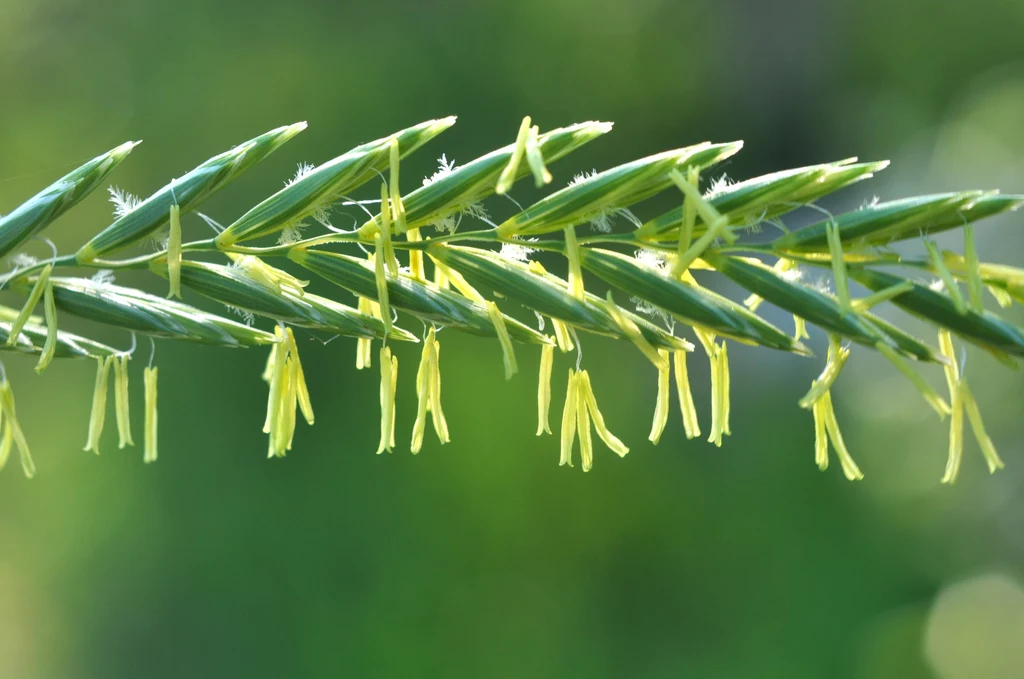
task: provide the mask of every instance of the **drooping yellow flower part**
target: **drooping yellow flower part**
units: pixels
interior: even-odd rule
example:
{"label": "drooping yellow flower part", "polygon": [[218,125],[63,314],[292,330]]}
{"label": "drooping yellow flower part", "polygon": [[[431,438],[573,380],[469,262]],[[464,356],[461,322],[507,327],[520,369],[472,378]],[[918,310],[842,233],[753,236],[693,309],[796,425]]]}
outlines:
{"label": "drooping yellow flower part", "polygon": [[722,436],[731,434],[729,425],[730,403],[730,377],[729,373],[727,349],[724,340],[720,346],[715,341],[716,337],[714,333],[695,327],[694,330],[708,357],[709,361],[711,381],[712,421],[708,441],[720,447],[722,443]]}
{"label": "drooping yellow flower part", "polygon": [[574,227],[570,226],[564,229],[566,256],[568,260],[569,267],[568,276],[568,283],[569,293],[576,298],[581,300],[585,298],[585,294],[580,255],[578,242],[576,236]]}
{"label": "drooping yellow flower part", "polygon": [[846,266],[838,224],[834,219],[830,219],[826,227],[826,238],[830,253],[837,298],[841,309],[846,313],[852,310]]}
{"label": "drooping yellow flower part", "polygon": [[[356,346],[356,368],[359,370],[370,368],[372,364],[372,339],[362,337],[357,339]],[[380,318],[379,304],[367,298],[359,296],[358,299],[358,310],[363,313],[375,317]]]}
{"label": "drooping yellow flower part", "polygon": [[439,367],[439,344],[436,339],[435,329],[431,327],[424,342],[421,358],[416,380],[418,402],[416,420],[414,424],[410,451],[415,454],[421,450],[426,424],[426,416],[429,411],[432,415],[433,425],[439,441],[443,444],[450,441],[447,423],[441,407],[440,392],[441,387]]}
{"label": "drooping yellow flower part", "polygon": [[944,367],[947,384],[950,390],[952,409],[949,454],[942,482],[952,484],[957,478],[963,455],[963,419],[965,413],[991,474],[1005,467],[985,429],[979,408],[967,383],[965,375],[961,377],[955,354],[951,335],[947,329],[939,330],[939,340],[940,352],[946,360]]}
{"label": "drooping yellow flower part", "polygon": [[[308,424],[313,425],[314,417],[294,336],[290,328],[284,330],[279,326],[274,330],[277,341],[271,351],[272,364],[269,371],[269,391],[267,413],[263,429],[264,433],[269,433],[268,457],[283,457],[291,447],[294,435],[296,422],[296,410],[300,408]],[[267,378],[266,370],[263,379]]]}
{"label": "drooping yellow flower part", "polygon": [[826,392],[822,399],[823,410],[826,430],[839,459],[845,476],[849,480],[863,480],[863,475],[850,454],[841,435],[834,411],[830,392]]}
{"label": "drooping yellow flower part", "polygon": [[47,264],[41,271],[26,301],[21,310],[13,322],[6,342],[7,346],[14,346],[17,342],[19,336],[24,326],[28,321],[33,311],[49,285],[49,279],[52,269],[52,265]]}
{"label": "drooping yellow flower part", "polygon": [[47,280],[44,296],[44,314],[47,330],[47,336],[40,354],[40,357],[35,369],[37,373],[41,373],[49,364],[53,359],[56,349],[58,333],[57,320],[57,313],[54,298],[52,281]]}
{"label": "drooping yellow flower part", "polygon": [[567,386],[566,396],[563,409],[560,432],[560,455],[559,466],[565,465],[572,466],[572,451],[575,441],[577,422],[576,416],[578,392],[576,371],[570,368]]}
{"label": "drooping yellow flower part", "polygon": [[540,436],[545,433],[552,434],[549,423],[549,416],[551,397],[551,379],[553,367],[554,344],[547,344],[542,346],[538,383],[538,425],[536,435]]}
{"label": "drooping yellow flower part", "polygon": [[398,364],[397,357],[393,356],[390,348],[384,346],[380,352],[380,365],[381,375],[380,394],[381,416],[381,436],[377,454],[380,454],[385,451],[392,452],[395,445],[395,399],[397,382]]}
{"label": "drooping yellow flower part", "polygon": [[2,415],[4,430],[3,438],[0,444],[0,470],[5,465],[10,453],[12,440],[18,449],[23,471],[26,477],[30,479],[34,477],[36,470],[28,445],[17,418],[13,392],[8,381],[4,378],[0,385],[0,411]]}
{"label": "drooping yellow flower part", "polygon": [[494,326],[503,352],[503,358],[506,380],[510,379],[518,370],[513,344],[510,337],[502,314],[495,303],[487,300],[485,304],[489,318]]}
{"label": "drooping yellow flower part", "polygon": [[532,122],[530,116],[525,116],[521,123],[509,162],[500,175],[495,188],[495,192],[500,195],[505,194],[514,183],[517,177],[520,164],[526,151],[527,140]]}
{"label": "drooping yellow flower part", "polygon": [[670,370],[667,350],[659,349],[658,353],[664,358],[663,366],[658,367],[658,388],[656,406],[651,431],[648,439],[657,445],[660,440],[668,421],[670,406],[670,395],[669,390]]}
{"label": "drooping yellow flower part", "polygon": [[642,334],[635,322],[621,313],[613,298],[611,290],[609,291],[604,306],[613,321],[627,338],[653,363],[658,370],[668,369],[668,353],[662,354],[651,345]]}
{"label": "drooping yellow flower part", "polygon": [[586,394],[583,377],[583,371],[577,374],[576,382],[577,393],[576,400],[576,411],[577,429],[579,437],[583,472],[591,471],[593,464],[593,447],[590,418],[586,401]]}
{"label": "drooping yellow flower part", "polygon": [[119,438],[119,449],[123,449],[127,445],[135,445],[132,439],[130,423],[128,362],[129,358],[127,353],[113,358],[115,398],[115,409]]}
{"label": "drooping yellow flower part", "polygon": [[87,442],[84,450],[99,453],[99,442],[104,425],[106,406],[108,377],[113,360],[111,356],[97,358],[97,368]]}
{"label": "drooping yellow flower part", "polygon": [[157,386],[158,368],[147,366],[144,370],[145,406],[144,437],[144,463],[156,462],[158,456],[157,439],[158,422],[157,413]]}
{"label": "drooping yellow flower part", "polygon": [[[416,249],[409,249],[410,276],[422,282],[426,280],[424,262],[424,254],[422,250]],[[407,232],[406,236],[409,242],[422,242],[422,237],[418,229],[414,229]]]}
{"label": "drooping yellow flower part", "polygon": [[180,278],[182,257],[182,233],[180,221],[180,208],[176,203],[170,206],[169,215],[170,227],[167,248],[167,260],[169,287],[168,298],[181,298]]}
{"label": "drooping yellow flower part", "polygon": [[[393,220],[397,233],[404,234],[408,231],[404,206],[401,196],[399,181],[399,172],[400,150],[398,140],[393,138],[390,145],[390,175],[389,180],[391,207],[393,214]],[[386,207],[382,201],[382,212]]]}
{"label": "drooping yellow flower part", "polygon": [[828,442],[826,426],[825,407],[824,399],[820,398],[813,402],[811,407],[814,420],[815,442],[815,463],[820,470],[826,470],[829,464],[828,451]]}
{"label": "drooping yellow flower part", "polygon": [[535,179],[535,184],[538,189],[553,181],[553,177],[546,167],[544,161],[539,142],[539,126],[534,125],[529,128],[525,142],[525,155]]}
{"label": "drooping yellow flower part", "polygon": [[700,430],[693,398],[689,382],[686,360],[688,351],[676,350],[673,354],[673,363],[677,393],[686,437],[690,439],[700,436]]}
{"label": "drooping yellow flower part", "polygon": [[805,319],[795,315],[793,316],[794,322],[794,340],[809,339],[810,337],[807,329]]}
{"label": "drooping yellow flower part", "polygon": [[600,439],[614,452],[621,457],[629,453],[629,448],[619,439],[611,433],[597,404],[588,371],[584,370],[578,373],[580,398],[589,411],[589,415]]}
{"label": "drooping yellow flower part", "polygon": [[437,287],[443,290],[447,290],[450,287],[448,278],[443,267],[439,266],[435,260],[434,262],[434,282]]}
{"label": "drooping yellow flower part", "polygon": [[560,465],[572,466],[572,449],[575,442],[577,431],[579,432],[583,472],[592,469],[593,453],[591,434],[591,423],[605,444],[621,457],[628,453],[630,449],[608,430],[605,420],[597,405],[588,373],[584,370],[576,372],[570,368],[566,398],[563,410],[561,425],[561,436]]}

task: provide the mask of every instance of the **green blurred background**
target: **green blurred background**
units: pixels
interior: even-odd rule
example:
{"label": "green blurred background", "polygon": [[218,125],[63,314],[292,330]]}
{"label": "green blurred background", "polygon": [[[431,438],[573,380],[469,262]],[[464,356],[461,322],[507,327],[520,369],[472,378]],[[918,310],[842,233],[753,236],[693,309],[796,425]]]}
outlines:
{"label": "green blurred background", "polygon": [[[27,359],[5,361],[40,471],[30,483],[12,463],[0,477],[0,677],[370,676],[393,677],[879,677],[972,679],[1024,677],[1024,474],[1021,376],[972,351],[967,359],[973,387],[1008,469],[990,478],[972,440],[956,487],[941,487],[947,430],[901,378],[867,352],[856,352],[834,393],[845,436],[868,478],[855,484],[813,466],[811,417],[795,406],[820,363],[737,346],[733,352],[733,435],[721,449],[684,439],[676,411],[659,448],[647,443],[656,377],[637,351],[588,336],[585,363],[611,428],[633,448],[622,461],[601,447],[592,473],[557,467],[557,440],[534,438],[536,352],[520,350],[521,375],[504,383],[498,345],[442,332],[445,408],[454,441],[441,449],[430,432],[422,454],[377,455],[377,371],[355,372],[353,341],[300,345],[319,423],[298,430],[294,452],[284,460],[265,460],[263,353],[160,343],[160,461],[144,467],[140,448],[118,451],[110,422],[101,458],[83,452],[94,366],[63,362],[36,378]],[[146,140],[110,181],[143,196],[221,150],[274,126],[308,119],[309,129],[202,209],[227,222],[279,187],[300,161],[322,162],[364,141],[428,118],[458,113],[459,124],[402,166],[406,191],[431,171],[441,152],[461,163],[509,141],[526,113],[545,129],[589,118],[616,121],[616,131],[553,167],[559,183],[577,172],[700,141],[745,139],[746,150],[723,168],[732,178],[850,156],[895,161],[886,173],[823,203],[834,209],[921,192],[973,187],[1024,193],[1024,4],[1020,0],[815,2],[811,0],[522,0],[513,3],[417,2],[0,0],[0,212],[9,210],[76,164],[130,138]],[[109,222],[109,208],[99,191],[48,232],[66,253]],[[1024,264],[1021,216],[988,222],[978,233],[984,259]],[[407,441],[414,413],[415,347],[400,348],[399,437]],[[691,370],[704,427],[708,416],[707,363],[694,359]],[[141,439],[141,364],[132,371],[136,439]],[[67,325],[125,346],[128,338],[76,321]],[[556,365],[556,410],[570,359]],[[185,236],[205,237],[202,222],[189,216]],[[158,288],[155,278],[123,276],[119,281]]]}

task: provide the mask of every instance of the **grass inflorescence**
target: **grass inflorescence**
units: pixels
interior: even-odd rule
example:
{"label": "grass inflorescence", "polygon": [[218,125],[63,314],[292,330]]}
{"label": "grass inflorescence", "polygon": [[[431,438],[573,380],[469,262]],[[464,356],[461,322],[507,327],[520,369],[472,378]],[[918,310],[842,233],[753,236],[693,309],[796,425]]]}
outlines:
{"label": "grass inflorescence", "polygon": [[[874,203],[831,216],[814,201],[873,175],[888,164],[846,159],[700,188],[714,166],[740,151],[742,142],[702,143],[649,156],[602,171],[583,174],[496,224],[483,201],[512,192],[517,182],[531,175],[537,188],[552,184],[554,163],[612,130],[610,123],[586,122],[544,132],[527,116],[510,144],[457,167],[442,154],[438,172],[403,194],[401,160],[452,126],[455,118],[433,119],[361,145],[319,165],[305,165],[283,188],[223,227],[196,210],[204,201],[306,128],[305,122],[276,128],[205,161],[146,198],[136,199],[111,186],[116,218],[72,254],[36,261],[21,252],[31,239],[101,184],[137,145],[126,142],[61,178],[0,219],[0,256],[11,256],[12,268],[2,288],[26,298],[19,308],[0,307],[0,347],[36,357],[41,372],[55,359],[93,358],[97,367],[86,450],[99,452],[112,379],[120,447],[134,445],[128,401],[130,364],[140,335],[229,347],[270,347],[266,368],[268,455],[281,458],[291,449],[299,414],[312,426],[313,409],[295,338],[296,328],[322,339],[354,338],[357,369],[379,367],[381,417],[379,453],[399,448],[395,404],[400,395],[395,341],[422,344],[415,386],[417,412],[408,443],[413,454],[421,451],[429,419],[440,444],[451,441],[441,395],[440,329],[449,328],[491,340],[500,351],[507,380],[518,373],[517,353],[540,346],[537,436],[550,435],[554,353],[582,352],[580,331],[615,338],[651,361],[657,390],[650,440],[657,444],[669,423],[674,390],[686,438],[702,436],[690,384],[686,355],[701,346],[711,369],[711,418],[703,432],[716,447],[731,433],[729,354],[740,348],[770,349],[813,360],[808,327],[822,331],[829,341],[823,367],[798,405],[813,414],[815,463],[825,470],[831,443],[849,480],[864,477],[840,434],[832,392],[855,346],[880,353],[941,418],[950,417],[950,447],[943,483],[955,481],[961,464],[966,419],[991,472],[1004,466],[987,432],[954,342],[970,343],[1011,365],[1024,354],[1024,331],[985,307],[987,290],[1001,308],[1024,302],[1024,269],[980,261],[973,223],[1024,205],[1024,198],[987,191],[963,191]],[[560,426],[560,463],[572,466],[577,442],[584,472],[594,465],[593,431],[619,457],[630,449],[611,432],[579,353],[570,371]],[[17,447],[26,476],[36,470],[15,412],[12,388],[4,375],[0,380],[0,468]],[[157,375],[155,343],[144,372],[144,461],[157,460]],[[131,332],[132,348],[126,352],[57,327],[69,315]],[[880,304],[896,306],[936,327],[938,349],[873,313]],[[114,283],[107,269],[146,269],[167,280],[167,298]],[[642,222],[631,209],[663,192],[675,192],[678,207]],[[349,232],[331,225],[331,211],[342,207],[365,209],[369,219]],[[186,240],[182,222],[194,212],[218,232],[210,239]],[[708,274],[723,276],[747,291],[740,303],[706,287]],[[808,205],[828,217],[791,231],[780,218]],[[757,312],[764,302],[793,316],[793,333],[775,326]],[[933,234],[963,228],[963,254],[939,249]],[[167,227],[171,234],[155,252],[117,258]],[[949,398],[937,393],[919,371],[931,365],[945,374]],[[239,316],[235,319],[172,298],[212,299]],[[565,278],[546,271],[534,253],[565,259]],[[904,239],[921,241],[920,255],[899,255],[888,246]],[[783,230],[774,240],[742,238],[765,223]],[[326,281],[336,293],[325,297],[307,291],[308,275]],[[803,278],[810,268],[831,276],[833,291]],[[373,200],[352,201],[349,194],[377,181]],[[510,310],[532,311],[538,327],[516,318]],[[588,277],[610,289],[602,296],[587,289]],[[358,298],[352,307],[336,298],[344,291]],[[423,324],[421,334],[402,326],[413,319]]]}

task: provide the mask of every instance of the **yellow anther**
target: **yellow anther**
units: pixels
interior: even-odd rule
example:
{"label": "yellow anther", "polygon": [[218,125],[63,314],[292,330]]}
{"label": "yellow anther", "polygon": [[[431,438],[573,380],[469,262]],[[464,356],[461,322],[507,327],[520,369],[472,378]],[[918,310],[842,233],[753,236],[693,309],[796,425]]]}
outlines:
{"label": "yellow anther", "polygon": [[127,445],[134,445],[131,434],[129,400],[128,355],[121,355],[114,358],[113,363],[115,395],[115,411],[119,437],[119,449],[123,449]]}
{"label": "yellow anther", "polygon": [[622,313],[614,301],[610,290],[604,305],[610,317],[626,338],[630,340],[659,370],[668,369],[668,358],[667,353],[663,355],[651,345],[643,335],[636,323]]}
{"label": "yellow anther", "polygon": [[94,390],[87,443],[84,450],[99,453],[99,441],[104,426],[106,406],[108,377],[111,365],[114,360],[110,356],[103,358],[97,357],[97,371],[94,386]]}
{"label": "yellow anther", "polygon": [[382,453],[386,450],[391,453],[395,445],[395,399],[397,382],[398,362],[388,347],[383,347],[380,352],[380,365],[381,375],[380,394],[381,416],[381,436],[377,454]]}
{"label": "yellow anther", "polygon": [[576,404],[578,396],[577,375],[575,371],[570,369],[560,431],[560,458],[559,465],[565,465],[572,466],[572,450],[574,445],[577,425]]}
{"label": "yellow anther", "polygon": [[826,365],[819,377],[813,380],[810,390],[798,402],[801,408],[810,409],[831,388],[850,355],[850,349],[840,346],[838,337],[831,335]]}
{"label": "yellow anther", "polygon": [[11,445],[7,438],[11,438],[18,449],[23,471],[26,477],[30,479],[34,477],[36,470],[28,445],[17,418],[14,396],[10,385],[5,378],[0,385],[0,410],[6,423],[3,446],[8,451],[4,455],[5,459],[9,452]]}
{"label": "yellow anther", "polygon": [[659,442],[668,421],[670,405],[669,383],[670,379],[670,364],[668,358],[668,351],[660,348],[657,353],[664,359],[663,366],[658,367],[658,387],[656,405],[651,431],[648,439],[655,444]]}
{"label": "yellow anther", "polygon": [[540,436],[544,433],[552,434],[549,423],[549,416],[551,397],[551,379],[553,367],[554,347],[553,343],[542,345],[538,383],[538,425],[536,435]]}
{"label": "yellow anther", "polygon": [[[357,339],[356,354],[356,368],[359,370],[370,368],[372,364],[372,338],[361,337]],[[380,319],[379,309],[379,305],[367,298],[359,296],[358,301],[358,310],[363,313]]]}
{"label": "yellow anther", "polygon": [[586,390],[584,383],[582,371],[576,378],[576,423],[580,442],[581,464],[583,472],[591,471],[593,464],[593,447],[590,418],[586,401]]}
{"label": "yellow anther", "polygon": [[570,294],[580,300],[584,299],[585,295],[580,256],[579,247],[574,228],[570,226],[564,229],[566,253],[569,265],[568,285]]}
{"label": "yellow anther", "polygon": [[146,367],[144,371],[145,403],[144,462],[155,462],[158,456],[157,439],[158,422],[157,413],[157,387],[158,367]]}
{"label": "yellow anther", "polygon": [[[422,250],[413,248],[409,250],[410,275],[417,280],[422,282],[426,281],[424,262],[424,254]],[[418,229],[407,231],[406,235],[409,242],[422,242],[422,237]]]}
{"label": "yellow anther", "polygon": [[294,359],[295,367],[296,397],[304,418],[309,425],[314,425],[314,415],[309,394],[300,360],[296,342],[292,328],[287,328],[287,334],[291,358]]}
{"label": "yellow anther", "polygon": [[494,302],[486,301],[485,306],[489,317],[494,327],[502,349],[506,380],[511,378],[518,370],[513,345],[507,329],[503,315]]}
{"label": "yellow anther", "polygon": [[863,475],[850,454],[843,440],[835,415],[830,394],[827,392],[822,400],[826,429],[839,459],[845,476],[849,480],[863,480]]}
{"label": "yellow anther", "polygon": [[629,448],[608,429],[603,416],[598,407],[588,372],[584,370],[578,373],[577,379],[582,381],[581,393],[585,399],[588,410],[595,429],[602,440],[611,450],[621,457],[629,453]]}
{"label": "yellow anther", "polygon": [[691,439],[700,436],[700,430],[694,402],[689,383],[687,367],[687,352],[683,350],[675,350],[673,354],[673,362],[675,373],[675,381],[686,438]]}

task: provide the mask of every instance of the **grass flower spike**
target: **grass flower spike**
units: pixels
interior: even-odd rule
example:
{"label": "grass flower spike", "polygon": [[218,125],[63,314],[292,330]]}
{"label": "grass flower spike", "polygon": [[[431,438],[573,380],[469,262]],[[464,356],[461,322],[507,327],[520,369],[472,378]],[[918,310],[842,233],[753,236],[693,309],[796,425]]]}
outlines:
{"label": "grass flower spike", "polygon": [[[326,344],[354,339],[357,369],[370,368],[379,345],[380,452],[395,450],[398,361],[404,343],[421,343],[415,385],[417,407],[409,441],[413,454],[424,450],[428,416],[440,444],[451,440],[442,406],[439,333],[468,334],[501,348],[505,378],[517,375],[519,345],[541,346],[537,391],[537,436],[552,432],[550,417],[555,351],[579,353],[569,374],[559,433],[559,464],[571,467],[577,440],[584,472],[594,465],[594,435],[621,457],[630,449],[607,428],[582,357],[593,334],[641,352],[658,370],[649,441],[670,440],[674,432],[719,446],[732,431],[730,354],[775,351],[777,361],[801,361],[829,341],[824,367],[797,404],[813,414],[816,465],[827,468],[831,446],[849,480],[864,477],[841,436],[833,402],[838,377],[856,351],[880,353],[892,370],[905,376],[940,417],[950,416],[950,441],[943,483],[953,483],[962,467],[965,424],[969,426],[990,472],[1003,467],[953,346],[953,337],[1010,366],[1024,358],[1024,329],[986,307],[985,289],[1003,309],[1024,303],[1024,267],[981,261],[976,239],[982,220],[1019,209],[1024,197],[976,189],[872,202],[857,210],[828,214],[815,201],[874,176],[889,163],[846,158],[734,181],[716,180],[702,191],[700,182],[742,149],[742,142],[701,142],[581,174],[524,207],[511,198],[519,180],[531,176],[538,190],[553,182],[550,166],[612,131],[611,123],[590,121],[542,131],[525,116],[513,142],[457,164],[440,151],[440,168],[412,190],[402,191],[402,161],[456,123],[452,117],[424,121],[306,165],[276,193],[224,221],[200,215],[218,234],[210,239],[185,240],[182,219],[306,128],[305,122],[278,127],[215,155],[141,200],[110,186],[116,215],[75,251],[38,260],[23,252],[32,238],[103,183],[137,144],[124,143],[58,179],[0,218],[0,256],[12,256],[0,288],[22,301],[0,308],[0,349],[34,359],[38,372],[71,359],[92,359],[97,367],[85,450],[100,452],[112,368],[119,446],[132,445],[128,374],[137,336],[190,343],[203,349],[269,347],[263,378],[269,388],[264,423],[269,458],[280,458],[293,448],[299,414],[312,426],[315,417],[295,336],[300,332]],[[27,476],[35,472],[6,378],[0,382],[0,467],[18,447]],[[707,357],[711,383],[709,427],[701,431],[687,361],[695,335]],[[157,460],[157,367],[144,367],[144,462]],[[58,327],[81,319],[132,339],[128,352]],[[939,349],[886,319],[892,306],[939,332]],[[166,298],[123,283],[121,271],[149,272],[166,280]],[[939,250],[934,235],[963,227],[963,254]],[[669,212],[645,214],[653,197],[678,191]],[[802,209],[826,213],[800,229],[782,222]],[[940,397],[929,384],[929,370],[944,370],[950,396]],[[766,223],[784,231],[772,239],[744,237]],[[792,332],[773,325],[770,306],[793,318]],[[147,240],[158,241],[154,252],[118,254]],[[715,291],[723,280],[743,290],[737,299]],[[358,228],[343,230],[330,223],[342,211]],[[670,416],[673,380],[682,423]]]}

